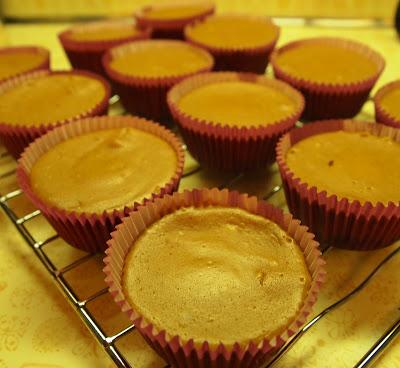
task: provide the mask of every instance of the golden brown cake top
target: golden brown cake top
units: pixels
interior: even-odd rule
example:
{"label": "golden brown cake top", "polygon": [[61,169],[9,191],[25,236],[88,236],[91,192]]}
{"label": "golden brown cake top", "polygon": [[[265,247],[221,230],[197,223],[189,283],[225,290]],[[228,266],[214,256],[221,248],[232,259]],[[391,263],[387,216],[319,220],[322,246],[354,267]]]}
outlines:
{"label": "golden brown cake top", "polygon": [[162,5],[150,6],[144,10],[142,16],[150,20],[177,20],[194,17],[202,14],[214,8],[212,2],[202,1],[192,1],[192,3],[177,2],[173,3],[173,2]]}
{"label": "golden brown cake top", "polygon": [[132,43],[129,47],[122,46],[120,50],[125,50],[122,52],[114,52],[110,64],[111,69],[128,76],[151,78],[166,77],[183,75],[196,72],[202,69],[209,67],[211,63],[211,57],[203,50],[180,41],[158,41],[150,40],[148,41],[141,41]]}
{"label": "golden brown cake top", "polygon": [[73,27],[69,33],[68,38],[75,41],[91,42],[102,41],[109,41],[121,39],[131,37],[136,35],[141,32],[136,28],[134,24],[125,22],[107,21],[109,22],[95,22]]}
{"label": "golden brown cake top", "polygon": [[12,125],[19,125],[38,126],[42,124],[51,124],[66,119],[73,118],[81,114],[86,113],[104,99],[106,90],[102,82],[89,76],[65,73],[67,74],[49,74],[29,79],[19,84],[0,93],[0,121]]}
{"label": "golden brown cake top", "polygon": [[162,218],[144,231],[132,247],[125,261],[122,283],[124,292],[130,305],[160,330],[165,329],[171,336],[178,335],[185,340],[194,339],[198,344],[206,340],[214,345],[222,342],[227,345],[239,342],[260,341],[280,333],[294,320],[301,307],[310,287],[310,276],[301,250],[292,238],[276,224],[264,218],[238,208],[209,207],[205,208],[191,208],[179,210]]}
{"label": "golden brown cake top", "polygon": [[122,209],[126,206],[132,206],[135,201],[140,202],[145,198],[150,198],[152,193],[156,193],[171,180],[176,170],[177,164],[177,156],[172,146],[167,142],[155,135],[136,129],[126,127],[96,131],[69,139],[55,146],[42,156],[34,165],[31,172],[31,184],[34,192],[47,203],[53,206],[70,211],[96,213],[101,213],[106,210]]}
{"label": "golden brown cake top", "polygon": [[387,137],[380,137],[364,132],[358,132],[337,131],[312,136],[300,141],[289,149],[286,158],[288,167],[301,181],[317,187],[318,191],[326,190],[328,195],[336,194],[340,198],[347,198],[351,200],[358,200],[362,203],[369,201],[374,204],[381,202],[385,204],[392,201],[396,203],[400,201],[400,144]]}
{"label": "golden brown cake top", "polygon": [[222,48],[250,48],[262,46],[269,44],[277,38],[280,30],[268,18],[240,15],[215,15],[207,18],[203,21],[189,26],[185,31],[187,36],[191,39],[202,44],[213,47]]}
{"label": "golden brown cake top", "polygon": [[276,62],[283,71],[295,77],[318,83],[345,84],[357,82],[373,77],[377,70],[376,63],[361,52],[338,44],[334,44],[327,42],[305,42],[282,51],[277,55]]}
{"label": "golden brown cake top", "polygon": [[19,50],[13,51],[9,51],[0,53],[0,80],[12,77],[17,75],[34,69],[40,66],[47,58],[47,54],[43,52],[33,51],[25,51]]}
{"label": "golden brown cake top", "polygon": [[399,120],[400,120],[400,85],[398,88],[394,88],[385,93],[381,98],[379,102],[380,106],[390,115],[394,117]]}
{"label": "golden brown cake top", "polygon": [[178,101],[178,105],[181,111],[193,117],[213,123],[218,123],[225,125],[242,127],[259,126],[272,124],[293,114],[296,108],[295,104],[292,99],[278,89],[264,84],[244,81],[223,81],[203,85],[191,91],[185,95]]}

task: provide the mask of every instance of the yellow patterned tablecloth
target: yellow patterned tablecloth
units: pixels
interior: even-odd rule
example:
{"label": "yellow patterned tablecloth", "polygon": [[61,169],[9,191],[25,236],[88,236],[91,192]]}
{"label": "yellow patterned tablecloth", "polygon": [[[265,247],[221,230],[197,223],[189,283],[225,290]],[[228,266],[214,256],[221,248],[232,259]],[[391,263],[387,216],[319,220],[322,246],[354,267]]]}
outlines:
{"label": "yellow patterned tablecloth", "polygon": [[[95,340],[86,329],[17,232],[5,214],[0,211],[0,368],[19,368],[114,367],[112,363]],[[397,255],[379,272],[362,292],[322,320],[317,327],[304,336],[276,366],[281,367],[352,367],[374,342],[400,315],[400,256]],[[385,249],[373,252],[361,253],[333,249],[327,252],[328,279],[315,309],[317,313],[353,289],[389,252],[398,247],[398,243]],[[400,43],[392,29],[354,29],[303,27],[289,25],[283,28],[280,44],[297,38],[320,35],[344,36],[365,42],[384,54],[388,65],[378,85],[400,77]],[[10,25],[0,29],[0,41],[1,45],[34,44],[42,45],[52,50],[52,66],[57,69],[67,67],[67,62],[55,35],[67,25],[35,25]],[[146,345],[136,333],[121,340],[119,347],[140,367],[162,367],[163,363]],[[230,183],[230,187],[258,195],[263,195],[280,180],[273,166],[266,171],[256,172]],[[81,296],[90,295],[95,286],[102,287],[102,276],[95,272],[101,264],[101,256],[66,276]],[[106,296],[91,306],[93,314],[105,321],[105,330],[110,334],[127,324],[110,298]],[[230,179],[212,172],[202,171],[182,181],[182,188],[219,185]],[[400,367],[400,345],[397,340],[384,354],[376,365],[385,368]],[[80,255],[72,248],[55,244],[47,250],[60,266]],[[32,231],[40,237],[53,231],[39,218],[30,224]],[[0,179],[0,195],[15,187],[15,178]],[[1,159],[0,164],[0,175],[16,165],[10,159]],[[371,103],[368,101],[360,117],[369,120],[373,119]],[[271,201],[284,206],[284,196],[280,192]],[[13,203],[21,214],[30,207],[24,203]],[[188,165],[194,165],[190,159]]]}

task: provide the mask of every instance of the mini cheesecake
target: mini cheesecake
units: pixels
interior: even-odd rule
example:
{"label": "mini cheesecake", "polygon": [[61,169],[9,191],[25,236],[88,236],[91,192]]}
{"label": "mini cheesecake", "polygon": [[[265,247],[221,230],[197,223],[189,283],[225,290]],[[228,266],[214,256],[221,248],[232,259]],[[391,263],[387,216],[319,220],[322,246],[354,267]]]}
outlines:
{"label": "mini cheesecake", "polygon": [[39,47],[19,46],[21,47],[12,47],[0,48],[0,82],[19,75],[41,69],[45,70],[49,69],[50,58],[49,51],[46,49]]}
{"label": "mini cheesecake", "polygon": [[116,224],[131,211],[145,202],[172,192],[177,189],[183,168],[184,156],[181,143],[171,132],[151,121],[130,116],[106,116],[78,120],[56,128],[41,137],[28,147],[22,156],[17,171],[20,186],[31,201],[39,209],[65,241],[78,248],[90,252],[103,251]]}
{"label": "mini cheesecake", "polygon": [[155,4],[144,7],[135,13],[136,20],[140,26],[153,28],[153,38],[162,38],[183,39],[183,31],[185,26],[197,20],[200,20],[209,15],[215,12],[214,2],[198,0],[199,1],[183,2],[175,2],[168,4]]}
{"label": "mini cheesecake", "polygon": [[398,168],[400,164],[400,130],[378,124],[352,120],[328,120],[308,124],[298,129],[294,129],[282,137],[277,146],[277,161],[280,172],[288,206],[291,212],[311,229],[321,243],[331,246],[355,250],[372,250],[390,245],[400,237],[400,190],[399,186],[400,176]]}
{"label": "mini cheesecake", "polygon": [[[115,51],[112,59],[109,64],[110,69],[117,73],[128,76],[153,79],[170,77],[190,74],[209,67],[210,63],[210,58],[208,54],[197,48],[185,43],[177,41],[144,41],[132,45],[131,49],[125,48],[128,51],[119,53]],[[123,50],[126,46],[122,46],[119,50]]]}
{"label": "mini cheesecake", "polygon": [[125,261],[122,282],[123,291],[130,305],[159,330],[165,330],[172,336],[179,336],[186,341],[193,339],[195,344],[200,346],[204,340],[214,347],[221,342],[231,347],[236,343],[245,345],[252,341],[257,345],[261,340],[278,335],[292,323],[303,305],[310,286],[311,278],[300,248],[290,236],[272,221],[236,208],[209,207],[205,208],[184,208],[165,216],[151,226],[135,241]]}
{"label": "mini cheesecake", "polygon": [[166,101],[166,92],[174,85],[188,76],[211,70],[213,65],[213,59],[211,55],[202,49],[181,41],[165,40],[145,40],[124,44],[111,49],[104,56],[103,63],[109,77],[111,79],[125,109],[131,113],[165,123],[171,121]]}
{"label": "mini cheesecake", "polygon": [[106,95],[106,89],[101,81],[88,75],[61,73],[45,75],[33,79],[14,87],[0,93],[0,122],[15,126],[16,125],[32,126],[49,125],[85,114],[104,99]]}
{"label": "mini cheesecake", "polygon": [[318,291],[324,278],[323,261],[317,244],[307,229],[289,215],[263,201],[249,195],[215,189],[196,189],[168,195],[147,203],[128,215],[113,233],[106,252],[105,265],[106,281],[114,299],[151,346],[172,366],[223,368],[234,367],[259,367],[281,347],[304,323],[317,297]]}
{"label": "mini cheesecake", "polygon": [[400,128],[400,80],[396,80],[381,87],[378,91],[374,97],[375,112],[376,120],[377,122],[397,128]]}
{"label": "mini cheesecake", "polygon": [[107,113],[110,94],[110,87],[106,80],[99,76],[85,71],[62,71],[58,72],[42,71],[35,71],[8,80],[0,85],[0,139],[10,153],[17,159],[26,146],[38,137],[56,126],[84,117],[102,115]]}
{"label": "mini cheesecake", "polygon": [[340,118],[351,118],[358,114],[383,70],[385,63],[382,56],[367,46],[351,40],[336,38],[322,37],[300,40],[289,43],[274,51],[271,57],[272,66],[276,77],[290,84],[305,95],[306,104],[303,116],[305,120],[314,120]]}
{"label": "mini cheesecake", "polygon": [[255,127],[266,126],[281,121],[294,113],[297,107],[295,102],[286,93],[271,85],[265,85],[261,83],[254,83],[243,80],[241,81],[223,81],[205,85],[195,89],[181,98],[178,103],[179,109],[185,114],[197,119],[210,122],[210,124],[215,124],[226,125],[230,127]]}
{"label": "mini cheesecake", "polygon": [[214,57],[216,61],[215,69],[223,71],[234,71],[251,72],[264,74],[271,53],[279,37],[279,27],[274,24],[270,19],[266,17],[234,14],[223,14],[210,16],[203,20],[189,25],[185,28],[185,38],[190,42],[202,47],[211,53]]}
{"label": "mini cheesecake", "polygon": [[142,29],[132,22],[120,21],[99,21],[76,25],[60,33],[58,36],[71,64],[74,69],[82,69],[92,71],[106,77],[107,76],[102,65],[102,58],[105,52],[109,49],[123,43],[150,38],[151,34],[151,30],[147,28]]}
{"label": "mini cheesecake", "polygon": [[102,214],[105,211],[120,210],[131,205],[136,202],[142,202],[144,198],[149,198],[168,182],[175,173],[178,159],[175,150],[169,143],[153,134],[133,128],[123,127],[124,128],[108,129],[97,131],[72,138],[55,146],[40,158],[33,167],[31,173],[31,182],[32,188],[36,195],[49,205],[70,211]]}
{"label": "mini cheesecake", "polygon": [[388,137],[381,137],[365,132],[337,131],[315,135],[301,141],[291,147],[286,156],[286,161],[289,169],[303,182],[307,183],[310,187],[315,186],[318,191],[326,191],[328,195],[336,195],[339,199],[346,198],[350,200],[358,200],[362,204],[368,201],[375,205],[379,202],[386,205],[390,202],[400,203],[400,171],[396,169],[400,166],[400,143],[394,141]]}
{"label": "mini cheesecake", "polygon": [[344,47],[340,44],[318,43],[309,43],[282,51],[276,58],[276,62],[285,73],[292,75],[296,78],[308,80],[317,83],[323,83],[332,85],[339,84],[356,83],[372,77],[376,74],[376,63],[357,50]]}
{"label": "mini cheesecake", "polygon": [[241,171],[265,167],[273,162],[275,158],[274,148],[279,137],[294,126],[304,108],[304,100],[302,95],[285,83],[263,76],[247,73],[218,72],[200,74],[186,79],[175,86],[168,92],[168,103],[172,114],[179,127],[189,151],[201,164],[218,170],[231,171]]}

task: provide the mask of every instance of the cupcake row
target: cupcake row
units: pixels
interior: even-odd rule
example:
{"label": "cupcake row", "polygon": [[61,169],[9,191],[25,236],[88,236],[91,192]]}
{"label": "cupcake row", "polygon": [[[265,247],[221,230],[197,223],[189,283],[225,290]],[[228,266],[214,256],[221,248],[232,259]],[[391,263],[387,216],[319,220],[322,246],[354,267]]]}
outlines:
{"label": "cupcake row", "polygon": [[[167,90],[186,77],[206,71],[215,70],[264,73],[271,53],[279,36],[279,29],[268,17],[255,17],[239,15],[211,15],[206,11],[197,17],[191,18],[191,22],[185,21],[185,30],[192,35],[185,38],[186,42],[174,40],[149,40],[153,31],[157,34],[154,16],[188,15],[189,10],[184,7],[178,7],[167,10],[162,7],[162,11],[152,11],[151,21],[146,22],[143,17],[145,13],[150,16],[149,11],[140,13],[135,24],[116,22],[100,22],[73,27],[60,34],[59,38],[72,66],[78,69],[85,69],[99,73],[110,80],[116,93],[120,96],[123,107],[132,114],[166,123],[172,119],[165,98]],[[131,32],[130,39],[124,37],[127,31]],[[168,21],[176,22],[176,18]],[[237,31],[240,26],[241,32]]]}
{"label": "cupcake row", "polygon": [[[351,117],[358,113],[384,67],[383,58],[367,46],[345,39],[321,38],[296,41],[275,50],[270,58],[277,78],[293,87],[303,95],[304,102],[285,86],[271,83],[268,87],[276,90],[267,90],[268,78],[260,76],[243,74],[233,75],[202,74],[218,66],[218,57],[213,50],[208,49],[199,40],[186,42],[171,40],[142,40],[151,36],[151,22],[145,26],[143,20],[135,24],[128,22],[99,22],[74,27],[60,34],[60,39],[73,65],[97,73],[109,81],[114,91],[119,95],[126,110],[132,114],[166,123],[173,117],[179,126],[191,152],[203,165],[224,170],[243,170],[264,166],[274,160],[273,148],[279,135],[288,130],[299,117],[308,120]],[[210,15],[201,11],[199,19],[186,23],[184,32],[203,30],[199,34],[210,42],[218,42],[220,48],[230,48],[238,41],[238,50],[247,50],[245,54],[231,53],[229,57],[235,62],[250,62],[255,53],[250,50],[269,37],[278,38],[279,32],[268,18],[237,15]],[[0,138],[16,158],[30,139],[39,135],[36,129],[25,129],[30,122],[8,120],[8,115],[0,118]],[[377,118],[383,123],[396,124],[392,114],[387,115],[387,106],[393,110],[397,107],[386,88],[376,95]],[[152,20],[161,15],[173,23],[176,19],[170,18],[192,14],[197,8],[181,6],[156,10],[146,11]],[[209,108],[199,113],[191,110],[181,115],[181,100],[196,100],[201,105],[208,104]],[[41,132],[74,117],[69,113],[52,122],[36,120],[35,124]],[[3,50],[3,56],[18,55],[21,63],[28,63],[27,48]],[[49,63],[48,56],[40,49],[31,50],[30,57],[41,55],[40,63],[35,68],[47,68]],[[236,151],[237,144],[247,151],[243,160],[232,154],[226,160],[227,150]],[[229,110],[223,108],[228,102],[237,107],[230,116],[215,110]],[[263,71],[275,44],[276,40],[263,57],[264,62]],[[250,83],[262,85],[264,89],[253,87],[249,94]],[[240,84],[230,83],[228,89],[226,82],[240,79]],[[255,140],[256,144],[251,147],[245,141]],[[256,109],[258,116],[248,116]],[[10,62],[5,57],[4,62],[11,68]],[[396,90],[396,84],[390,86],[390,91]],[[25,65],[27,71],[36,70],[29,66]],[[217,152],[216,159],[209,158]],[[86,111],[82,111],[80,117],[85,116]],[[20,100],[21,110],[25,107]],[[236,71],[242,68],[232,66]],[[93,60],[87,65],[84,61]],[[226,65],[222,69],[232,68]],[[185,84],[179,85],[186,78]],[[264,158],[259,161],[256,156]],[[214,99],[215,103],[209,104]]]}
{"label": "cupcake row", "polygon": [[[61,125],[35,140],[25,151],[19,161],[18,176],[20,185],[32,202],[40,209],[60,235],[69,243],[78,248],[93,252],[104,250],[110,233],[123,218],[142,204],[177,190],[184,166],[184,154],[181,141],[169,130],[151,121],[136,117],[123,116],[105,117],[88,118]],[[271,148],[277,156],[277,161],[290,212],[308,226],[324,244],[349,249],[367,250],[388,246],[400,237],[400,214],[397,167],[400,163],[400,130],[379,124],[347,120],[330,120],[311,123],[301,128],[291,130],[280,138],[276,146]],[[255,155],[262,154],[252,140]],[[246,154],[239,146],[234,154]]]}
{"label": "cupcake row", "polygon": [[[155,6],[147,7],[136,14],[136,25],[111,22],[94,23],[72,28],[60,34],[60,39],[73,67],[92,70],[107,76],[101,57],[110,48],[119,44],[151,37],[160,37],[165,32],[163,37],[183,38],[188,42],[203,49],[211,54],[214,59],[214,70],[243,72],[264,73],[268,62],[271,61],[276,77],[287,82],[303,93],[307,101],[303,115],[306,120],[313,120],[331,118],[351,118],[359,112],[371,89],[384,68],[383,57],[365,45],[347,40],[324,38],[292,42],[273,52],[280,33],[279,29],[269,18],[232,14],[213,14],[214,10],[213,5],[205,3],[196,5],[166,6]],[[134,110],[135,106],[125,104],[131,113],[142,113],[144,117],[161,120],[160,116],[152,115],[151,111]],[[180,62],[186,60],[184,55],[178,55]],[[128,77],[134,77],[135,73],[131,70]],[[168,118],[168,112],[165,108],[166,113],[162,118]],[[126,38],[129,30],[131,39]],[[168,29],[173,30],[168,36]]]}
{"label": "cupcake row", "polygon": [[200,17],[192,18],[191,22],[185,22],[186,26],[178,31],[185,37],[160,36],[160,31],[153,22],[146,22],[140,15],[136,17],[136,22],[109,21],[95,22],[73,27],[59,34],[60,41],[73,67],[80,69],[89,69],[106,75],[101,62],[102,54],[110,48],[128,42],[151,38],[162,39],[173,39],[184,40],[207,51],[215,58],[215,70],[224,70],[261,73],[263,74],[268,63],[269,57],[274,48],[279,36],[279,28],[269,18],[236,14],[223,14],[215,15],[206,14]]}
{"label": "cupcake row", "polygon": [[[11,79],[1,85],[5,92],[0,110],[10,123],[4,129],[8,149],[21,150],[34,140],[24,151],[18,163],[17,176],[19,184],[28,198],[42,213],[62,238],[75,247],[90,252],[103,251],[112,231],[125,218],[125,222],[114,236],[115,244],[110,243],[105,272],[111,291],[151,346],[170,363],[176,366],[220,366],[257,367],[277,351],[288,338],[303,325],[315,302],[325,276],[324,263],[312,234],[289,215],[257,199],[233,192],[206,189],[176,194],[183,169],[184,159],[182,144],[174,134],[160,125],[138,117],[122,116],[94,116],[106,113],[110,87],[104,79],[90,72],[53,72],[41,70]],[[129,250],[138,236],[153,224],[159,227],[158,231],[144,245],[143,250],[150,256],[149,263],[141,262]],[[230,245],[226,250],[236,260],[236,264],[218,265],[219,260],[226,258],[224,250],[213,256],[211,250],[226,243],[230,237]],[[232,265],[242,270],[245,259],[249,266],[240,283],[228,273],[221,277]],[[174,271],[181,269],[183,273],[192,262],[194,278],[183,285]],[[184,300],[186,317],[180,314],[174,319],[170,312],[176,317],[176,308],[157,308],[157,300],[173,307],[172,301],[181,307]],[[146,288],[148,297],[136,294],[135,286],[147,281],[159,290]],[[199,235],[206,232],[210,232],[206,249],[196,243]],[[180,266],[177,261],[182,259],[182,248],[176,245],[187,239],[187,254]],[[238,303],[253,314],[252,320],[242,318]],[[208,294],[207,285],[210,279],[218,295]],[[209,276],[201,277],[213,261],[215,269]],[[163,287],[153,279],[158,274],[161,280],[171,280]],[[245,250],[237,240],[239,229],[243,240],[248,244]],[[208,257],[204,264],[199,264],[198,257]],[[274,267],[270,268],[270,257],[276,257]],[[171,240],[162,239],[166,229]],[[286,305],[285,316],[281,312],[282,302]],[[151,312],[142,312],[148,306],[155,308]],[[151,249],[151,244],[160,244],[159,249]],[[222,334],[210,335],[210,331],[222,331]],[[143,272],[133,273],[141,264]],[[197,287],[191,289],[187,287],[192,281]],[[126,280],[116,283],[123,273]],[[276,255],[275,247],[280,247],[280,256]],[[214,243],[216,233],[221,239]],[[196,248],[199,253],[189,257]],[[172,293],[181,287],[182,293]],[[273,271],[277,278],[269,277]],[[158,321],[152,319],[153,311]],[[163,264],[163,271],[156,268]],[[122,259],[125,267],[120,268]],[[226,307],[222,314],[221,305]],[[134,213],[140,217],[130,217]]]}
{"label": "cupcake row", "polygon": [[181,143],[170,131],[158,124],[133,116],[102,116],[74,121],[55,128],[34,141],[23,153],[17,168],[18,181],[25,194],[49,221],[61,237],[74,246],[89,252],[106,250],[105,268],[106,280],[115,299],[150,345],[169,363],[178,367],[231,367],[258,367],[274,354],[305,323],[325,278],[324,262],[313,234],[290,215],[257,198],[224,189],[200,189],[176,193],[183,169],[184,157]]}
{"label": "cupcake row", "polygon": [[[225,171],[242,171],[266,166],[275,160],[275,148],[280,137],[293,128],[304,108],[304,99],[298,91],[283,82],[255,74],[226,72],[200,73],[182,80],[167,92],[166,102],[181,132],[189,151],[202,165]],[[397,225],[395,219],[397,215],[397,204],[396,190],[392,188],[394,180],[387,180],[388,189],[381,183],[367,183],[369,179],[362,173],[353,178],[347,174],[355,170],[345,165],[345,170],[336,171],[340,165],[335,157],[337,153],[332,152],[332,159],[325,159],[330,164],[324,176],[331,179],[323,184],[311,176],[304,177],[301,171],[293,173],[287,170],[285,160],[278,156],[287,198],[291,211],[314,231],[320,240],[347,248],[370,249],[387,245],[396,238]],[[7,148],[17,157],[31,141],[54,127],[84,117],[106,114],[110,88],[102,77],[83,71],[61,72],[39,71],[7,80],[0,85],[3,95],[0,99],[1,111],[7,123],[0,123],[0,137]],[[394,229],[371,237],[367,234],[365,239],[353,224],[353,217],[360,217],[359,213],[366,213],[365,229],[371,229],[378,218],[382,221],[392,221]],[[383,105],[388,101],[396,107],[396,84],[391,84],[378,93],[376,99]],[[378,171],[368,174],[369,178],[384,178],[389,166],[380,153],[370,158],[370,163],[377,158],[382,160],[373,165]],[[155,44],[164,42],[176,45],[178,50],[193,47],[178,41],[147,41],[151,46],[143,48],[143,54],[151,57]],[[136,63],[134,70],[139,70],[144,60],[116,58],[118,66],[127,70]],[[334,187],[329,193],[328,186],[336,177],[347,176],[352,180],[346,188]],[[121,217],[120,212],[117,217],[103,222],[110,225],[104,229],[100,248],[104,248],[109,232]],[[360,184],[368,189],[361,197],[353,197],[352,189],[360,192]],[[140,41],[119,46],[137,49]],[[125,214],[132,209],[133,198],[122,207],[127,207]],[[323,172],[327,167],[316,165],[311,171]],[[332,220],[329,214],[337,212],[340,222],[335,226],[336,217]],[[373,196],[378,191],[389,192],[387,197]],[[94,241],[86,241],[91,250],[98,249]],[[314,147],[307,153],[311,158],[318,149]],[[75,212],[93,212],[78,206]],[[73,232],[67,229],[65,237],[72,236]],[[143,98],[141,106],[149,102],[148,98]],[[141,199],[153,196],[152,190]],[[168,63],[174,63],[176,58],[169,58]],[[80,241],[68,240],[79,246]],[[385,211],[385,216],[381,218],[382,207]],[[383,228],[380,221],[376,228]],[[357,143],[351,142],[350,146],[355,147]],[[321,123],[329,129],[330,124]],[[288,180],[289,175],[297,180]],[[302,161],[309,162],[303,156]],[[363,171],[367,165],[361,165]],[[297,186],[304,192],[301,197],[300,190]],[[103,207],[100,213],[108,209]]]}
{"label": "cupcake row", "polygon": [[[116,116],[83,119],[60,126],[45,134],[28,147],[20,159],[17,174],[21,188],[65,240],[81,249],[92,252],[104,249],[106,240],[117,225],[108,242],[105,272],[111,293],[149,343],[165,360],[177,367],[194,367],[202,364],[212,367],[257,367],[270,357],[303,325],[315,302],[325,274],[324,263],[313,235],[289,215],[256,198],[226,190],[204,189],[176,193],[183,166],[182,146],[178,139],[164,127],[137,117]],[[400,177],[396,176],[400,146],[400,130],[381,125],[346,120],[313,123],[287,133],[277,145],[277,159],[291,212],[304,220],[324,243],[359,250],[374,249],[390,244],[400,237],[400,205],[389,200],[398,196],[398,184]],[[381,174],[393,171],[393,179]],[[241,319],[244,312],[252,316]],[[318,193],[316,187],[327,189]],[[177,315],[176,310],[186,311]]]}
{"label": "cupcake row", "polygon": [[[178,82],[171,88],[156,94],[154,90],[149,93],[156,95],[158,102],[165,103],[178,125],[189,151],[202,165],[222,170],[240,171],[262,167],[274,162],[276,144],[282,135],[292,129],[304,110],[305,103],[302,94],[283,82],[255,74],[227,72],[202,73],[192,70],[196,75],[189,77],[192,66],[198,67],[199,60],[211,62],[212,56],[205,51],[180,41],[154,40],[127,43],[107,51],[103,58],[116,54],[109,61],[110,70],[114,68],[116,80],[119,72],[142,74],[131,78],[134,82],[145,81],[135,96],[130,85],[127,89],[128,102],[137,104],[142,107],[157,106],[146,94],[150,90],[147,79],[161,70],[160,75],[176,70],[186,69],[186,78]],[[2,110],[7,122],[0,124],[0,135],[7,148],[17,157],[28,143],[55,126],[87,116],[101,115],[106,112],[110,88],[104,79],[89,72],[57,72],[41,71],[10,79],[0,85],[4,89]],[[311,60],[310,55],[321,55],[322,61],[327,61],[340,51],[345,62],[352,59],[353,52],[359,56],[360,74],[371,69],[359,52],[360,48],[348,42],[334,40],[327,46],[332,52],[321,49],[324,45],[314,39],[307,44],[303,40],[302,47],[288,48],[289,58],[282,54],[282,64],[298,72],[307,73],[306,63],[297,63],[304,58]],[[347,68],[337,61],[338,69],[327,72],[330,78],[339,78]],[[393,102],[396,98],[391,87],[389,92],[378,98],[382,105],[388,100]],[[385,206],[390,202],[396,203],[396,197],[375,200]],[[315,63],[315,77],[325,78],[319,64]],[[301,213],[297,215],[308,225],[313,220]],[[355,200],[375,203],[373,198],[367,196]],[[337,238],[328,236],[323,240],[335,242]],[[322,232],[316,225],[311,228],[318,233]],[[351,74],[357,74],[357,69],[349,68]],[[309,48],[309,54],[297,52]],[[158,87],[159,77],[151,87]],[[342,197],[352,201],[347,192]],[[121,87],[127,81],[121,76]],[[320,191],[325,188],[318,183]],[[180,59],[179,52],[186,56]],[[334,190],[331,194],[340,194]],[[293,204],[292,211],[296,211]]]}
{"label": "cupcake row", "polygon": [[[162,121],[161,117],[171,115],[179,127],[190,152],[202,165],[225,171],[238,171],[263,167],[275,160],[274,148],[279,137],[293,127],[309,104],[300,92],[286,83],[263,76],[249,73],[219,72],[203,73],[212,67],[212,56],[205,51],[180,41],[150,40],[124,44],[108,51],[103,57],[108,74],[124,105],[135,115],[158,118],[153,120]],[[16,159],[28,143],[55,126],[79,118],[104,114],[107,110],[111,88],[108,82],[99,75],[87,71],[53,72],[44,70],[23,74],[0,83],[0,139]],[[396,98],[400,84],[395,82],[380,89],[375,99],[379,121],[396,127]],[[341,97],[354,101],[354,96],[347,88]],[[344,100],[337,95],[335,99],[341,108],[347,106]],[[331,103],[323,111],[327,111],[335,104]],[[315,106],[325,107],[320,100]],[[314,46],[319,43],[313,39]],[[331,75],[340,75],[338,71]]]}
{"label": "cupcake row", "polygon": [[[400,210],[397,173],[400,144],[400,130],[388,126],[345,120],[323,121],[292,129],[307,108],[312,114],[325,113],[334,104],[333,111],[355,111],[361,107],[384,65],[380,56],[363,46],[345,40],[315,39],[285,46],[270,57],[282,74],[278,80],[252,73],[209,72],[218,58],[199,44],[173,40],[136,40],[107,49],[101,57],[104,76],[82,71],[63,72],[37,71],[2,82],[4,105],[0,109],[11,123],[0,124],[0,136],[16,157],[30,141],[35,140],[23,152],[16,169],[19,184],[27,196],[69,244],[89,252],[106,251],[105,270],[109,290],[146,340],[170,365],[180,367],[259,367],[276,352],[306,321],[325,277],[324,262],[313,234],[297,220],[259,199],[227,190],[205,189],[177,192],[184,165],[182,142],[170,131],[161,125],[137,116],[94,116],[106,113],[111,88],[118,92],[127,110],[148,118],[172,116],[179,127],[188,149],[202,165],[224,170],[244,171],[277,161],[290,211],[315,233],[317,240],[329,245],[358,250],[376,249],[388,245],[400,237]],[[230,19],[210,16],[208,10],[199,15],[198,23],[180,24],[194,31],[197,25],[205,25],[204,37],[214,33],[213,19]],[[173,12],[168,8],[153,12],[154,28],[167,24],[173,29],[174,21],[165,21]],[[191,23],[196,16],[191,7],[183,7],[185,16]],[[83,37],[101,32],[97,26],[81,32]],[[332,58],[339,60],[329,73],[325,70]],[[247,36],[243,22],[243,39],[256,38],[253,30]],[[323,87],[317,90],[309,80],[315,77]],[[152,18],[150,8],[141,21]],[[304,66],[313,62],[312,73]]]}

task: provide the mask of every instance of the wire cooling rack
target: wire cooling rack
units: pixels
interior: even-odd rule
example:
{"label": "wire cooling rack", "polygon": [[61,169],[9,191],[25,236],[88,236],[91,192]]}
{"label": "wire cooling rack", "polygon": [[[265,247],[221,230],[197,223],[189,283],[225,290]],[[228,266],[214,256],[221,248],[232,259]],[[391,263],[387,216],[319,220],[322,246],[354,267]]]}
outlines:
{"label": "wire cooling rack", "polygon": [[[91,311],[90,305],[107,293],[107,288],[101,287],[95,290],[89,295],[82,298],[74,286],[70,284],[66,275],[83,264],[93,259],[97,255],[83,254],[72,262],[60,268],[49,255],[46,249],[52,243],[59,240],[57,234],[42,238],[37,238],[29,229],[29,223],[42,216],[39,210],[31,210],[21,216],[12,204],[17,199],[24,196],[20,188],[8,192],[0,197],[0,206],[37,257],[81,318],[84,323],[114,362],[117,367],[126,368],[140,368],[135,361],[130,361],[127,357],[117,346],[118,341],[125,336],[132,333],[135,329],[134,325],[129,325],[112,334],[106,333],[100,321]],[[354,296],[364,289],[371,279],[394,257],[399,254],[399,246],[390,253],[350,292],[326,308],[309,321],[275,356],[271,361],[267,363],[266,367],[273,367],[282,356],[305,334],[312,329],[318,328],[319,322],[337,308],[348,302]],[[400,331],[400,319],[399,319],[381,335],[353,368],[362,368],[371,366],[388,345],[395,340]],[[14,176],[15,172],[15,163],[10,165],[11,159],[4,150],[0,155],[0,184]],[[281,185],[277,183],[262,197],[266,200],[270,200],[282,190]],[[186,180],[203,169],[196,166],[184,172],[182,182]],[[220,184],[220,187],[229,187],[244,175],[238,175]],[[100,262],[97,268],[98,278],[103,276]],[[330,251],[327,247],[323,252]]]}

